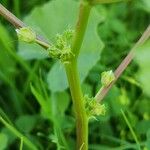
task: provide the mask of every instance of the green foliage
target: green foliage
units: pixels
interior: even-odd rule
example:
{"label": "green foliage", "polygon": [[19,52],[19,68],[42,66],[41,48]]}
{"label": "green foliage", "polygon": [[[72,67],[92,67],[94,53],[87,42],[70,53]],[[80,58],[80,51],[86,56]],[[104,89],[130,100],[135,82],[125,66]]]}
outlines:
{"label": "green foliage", "polygon": [[141,150],[140,145],[140,144],[136,135],[131,125],[131,124],[128,119],[124,112],[121,110],[123,117],[130,130],[131,133],[137,145],[137,149],[140,150]]}
{"label": "green foliage", "polygon": [[[14,68],[12,67],[14,67],[14,63],[13,61],[8,54],[7,49],[13,48],[13,44],[11,43],[12,39],[5,28],[1,25],[0,26],[0,44],[1,42],[0,47],[1,51],[0,52],[1,57],[0,62],[0,68],[1,68],[0,70],[1,78],[4,77],[6,81],[7,79],[7,77],[11,77],[13,73]],[[6,61],[6,63],[5,64],[2,62]],[[4,66],[8,66],[7,68]]]}
{"label": "green foliage", "polygon": [[20,138],[22,138],[23,136],[25,144],[29,147],[28,148],[35,150],[37,150],[37,147],[26,137],[21,133],[13,126],[10,124],[0,116],[0,122],[4,124],[5,127],[9,130],[16,136]]}
{"label": "green foliage", "polygon": [[[61,34],[68,26],[73,29],[76,23],[76,19],[78,12],[79,3],[74,1],[66,0],[61,1],[57,0],[48,3],[42,7],[34,9],[31,14],[27,17],[26,17],[24,21],[34,29],[49,39],[53,42],[54,39],[56,34]],[[81,80],[82,81],[84,80],[90,70],[96,63],[99,59],[100,57],[100,53],[103,47],[103,45],[96,31],[97,29],[98,24],[102,21],[101,16],[100,16],[95,8],[94,7],[90,16],[89,22],[82,48],[81,49],[81,53],[79,57],[79,64],[78,64]],[[62,70],[61,73],[61,79],[60,76],[59,71],[62,67],[58,63],[60,62],[57,62],[52,68],[49,73],[48,76],[48,81],[49,87],[53,92],[65,90],[68,86],[66,79],[65,74]],[[18,54],[20,55],[26,59],[37,58],[39,58],[40,55],[42,59],[44,57],[41,54],[43,50],[39,47],[35,46],[33,47],[29,45],[28,48],[25,44],[25,46],[21,43]],[[54,76],[55,74],[55,80],[51,80]],[[40,20],[39,17],[39,11],[40,13]],[[61,81],[61,85],[60,87],[60,83]],[[49,18],[48,20],[46,19]],[[54,70],[55,72],[52,71]]]}
{"label": "green foliage", "polygon": [[147,149],[150,149],[150,130],[148,130],[147,133],[147,141],[146,145]]}
{"label": "green foliage", "polygon": [[28,115],[24,115],[26,116],[22,116],[17,119],[15,123],[18,129],[20,129],[20,131],[22,131],[24,133],[30,133],[34,128],[38,122],[38,118],[39,120],[38,116],[32,115],[34,116]]}
{"label": "green foliage", "polygon": [[150,58],[149,60],[150,54],[150,50],[149,52],[150,45],[150,41],[147,42],[147,43],[143,45],[139,48],[137,53],[136,56],[137,63],[139,64],[140,68],[138,75],[139,80],[141,81],[144,93],[145,93],[150,96],[150,91],[149,93],[150,86],[149,82],[148,82],[150,78],[150,74],[149,70]]}
{"label": "green foliage", "polygon": [[57,105],[57,113],[60,115],[64,115],[66,110],[67,110],[68,106],[70,101],[69,102],[69,97],[68,93],[64,92],[62,93],[58,93],[54,94],[56,95],[56,99],[57,103],[56,101]]}
{"label": "green foliage", "polygon": [[[1,105],[0,113],[4,119],[5,126],[0,122],[0,149],[19,149],[22,136],[26,136],[23,139],[23,149],[28,150],[27,144],[28,138],[37,147],[42,150],[65,149],[74,150],[75,146],[75,119],[69,90],[67,89],[68,85],[63,65],[58,61],[52,60],[49,56],[48,51],[44,51],[41,47],[36,44],[27,44],[20,42],[18,47],[16,34],[11,26],[4,19],[0,18],[0,107]],[[82,92],[93,98],[101,86],[99,78],[99,74],[106,70],[115,69],[126,55],[128,51],[134,44],[149,23],[150,17],[149,0],[140,0],[105,5],[100,5],[93,8],[90,17],[84,41],[79,58],[79,62],[78,66],[82,83]],[[136,62],[132,63],[117,82],[103,102],[107,109],[105,116],[97,116],[97,121],[91,120],[89,127],[89,150],[109,149],[124,150],[132,149],[137,150],[137,146],[130,130],[123,118],[120,111],[122,108],[127,114],[127,118],[130,122],[130,126],[135,132],[142,150],[150,150],[150,118],[149,71],[149,42],[138,50]],[[42,0],[36,1],[32,0],[28,1],[15,0],[11,2],[7,0],[2,0],[1,3],[14,12],[17,16],[24,17],[25,23],[31,27],[36,33],[40,34],[49,42],[56,44],[56,34],[62,35],[67,28],[74,29],[77,17],[79,4],[79,0],[56,0],[45,3],[48,0]]]}
{"label": "green foliage", "polygon": [[37,101],[39,103],[41,108],[41,112],[43,115],[44,116],[48,118],[50,117],[51,111],[50,106],[51,106],[48,100],[45,99],[42,94],[40,94],[31,84],[31,90]]}
{"label": "green foliage", "polygon": [[4,150],[7,146],[7,142],[8,140],[7,135],[6,135],[2,133],[0,133],[0,150]]}
{"label": "green foliage", "polygon": [[141,0],[141,3],[144,5],[139,5],[139,7],[140,7],[148,12],[150,12],[150,1],[148,0]]}

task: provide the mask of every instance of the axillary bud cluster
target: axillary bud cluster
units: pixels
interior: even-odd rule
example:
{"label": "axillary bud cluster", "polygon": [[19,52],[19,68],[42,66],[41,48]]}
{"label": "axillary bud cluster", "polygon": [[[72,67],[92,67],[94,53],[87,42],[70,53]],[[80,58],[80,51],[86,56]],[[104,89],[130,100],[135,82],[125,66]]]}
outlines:
{"label": "axillary bud cluster", "polygon": [[106,107],[105,104],[101,104],[97,101],[96,100],[96,99],[92,97],[93,98],[91,98],[86,95],[84,97],[84,101],[85,105],[86,113],[89,119],[94,118],[96,119],[96,117],[101,115],[105,115],[106,111]]}
{"label": "axillary bud cluster", "polygon": [[68,64],[70,61],[74,56],[74,54],[72,52],[71,47],[71,43],[74,32],[73,30],[69,29],[64,32],[62,33],[64,34],[57,34],[56,36],[56,40],[55,44],[52,44],[49,48],[48,50],[50,57],[60,59],[61,62],[65,64]]}

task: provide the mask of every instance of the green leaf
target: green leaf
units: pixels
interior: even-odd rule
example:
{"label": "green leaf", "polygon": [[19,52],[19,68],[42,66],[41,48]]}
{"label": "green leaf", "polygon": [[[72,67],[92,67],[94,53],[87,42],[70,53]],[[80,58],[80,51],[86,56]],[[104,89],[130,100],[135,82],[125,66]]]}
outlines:
{"label": "green leaf", "polygon": [[[79,2],[70,0],[56,0],[51,2],[50,2],[43,6],[44,7],[39,7],[33,10],[31,14],[27,17],[26,17],[24,21],[29,25],[36,31],[52,41],[53,41],[57,33],[64,33],[62,32],[68,28],[68,27],[73,28],[75,27],[78,15],[79,6]],[[97,9],[93,8],[90,16],[88,26],[83,43],[79,57],[79,61],[78,65],[81,79],[81,81],[83,81],[92,67],[95,65],[100,58],[100,54],[103,47],[103,44],[99,37],[97,33],[97,27],[98,25],[102,20],[103,19],[96,10]],[[48,74],[48,79],[49,89],[53,91],[54,92],[58,91],[62,91],[68,87],[68,84],[66,80],[66,76],[64,71],[62,71],[62,66],[61,66],[58,61],[53,67]],[[43,58],[47,56],[45,52],[39,46],[35,45],[34,46],[25,44],[24,43],[20,43],[19,50],[19,55],[20,55],[26,59],[41,58]]]}
{"label": "green leaf", "polygon": [[5,136],[6,134],[8,138],[7,142],[7,146],[11,144],[15,141],[17,137],[7,128],[3,127],[5,128],[2,128],[1,133],[5,134]]}
{"label": "green leaf", "polygon": [[149,14],[150,12],[150,1],[148,0],[141,0],[139,4],[139,8],[140,8],[148,12]]}
{"label": "green leaf", "polygon": [[136,125],[136,129],[137,133],[142,134],[146,134],[146,133],[150,128],[150,120],[141,120],[143,121],[138,121]]}
{"label": "green leaf", "polygon": [[[60,93],[53,93],[51,94],[52,108],[53,119],[54,127],[54,137],[56,138],[52,138],[53,142],[55,142],[57,145],[57,149],[61,149],[62,147],[66,149],[66,150],[70,149],[68,147],[68,145],[62,130],[62,121],[64,114],[65,111],[68,106],[69,103],[68,94],[64,92]],[[64,102],[64,107],[63,105]]]}
{"label": "green leaf", "polygon": [[35,58],[38,59],[42,59],[49,56],[48,55],[46,52],[47,51],[45,51],[40,47],[38,45],[34,44],[30,45],[32,44],[22,43],[20,42],[19,46],[19,50],[18,54],[24,58],[25,59],[31,59]]}
{"label": "green leaf", "polygon": [[109,111],[109,115],[114,116],[119,115],[120,114],[120,110],[122,107],[122,106],[119,102],[119,100],[118,100],[121,93],[120,94],[120,89],[115,86],[114,86],[106,98],[105,102],[108,103],[108,107],[107,110]]}
{"label": "green leaf", "polygon": [[144,114],[147,114],[150,118],[150,108],[149,110],[150,103],[149,99],[140,99],[140,101],[141,102],[137,103],[136,110],[138,110],[138,113],[144,117]]}
{"label": "green leaf", "polygon": [[[58,119],[59,118],[61,114],[63,116],[69,105],[70,100],[69,97],[68,93],[66,92],[59,92],[55,93],[52,93],[51,99],[52,97],[53,112],[54,118],[55,120],[55,115],[56,117],[59,113],[59,115]],[[60,122],[60,119],[59,120]]]}
{"label": "green leaf", "polygon": [[56,93],[56,97],[57,105],[58,109],[57,110],[59,113],[63,115],[68,107],[70,101],[69,100],[69,96],[67,92],[60,92],[62,93],[58,92],[60,93]]}
{"label": "green leaf", "polygon": [[92,86],[91,88],[90,84],[84,83],[82,85],[82,89],[83,93],[84,93],[90,97],[92,97]]}
{"label": "green leaf", "polygon": [[150,149],[150,128],[147,132],[147,140],[146,145],[147,149]]}
{"label": "green leaf", "polygon": [[5,150],[5,147],[6,149],[8,139],[6,135],[2,133],[0,133],[0,150]]}
{"label": "green leaf", "polygon": [[49,73],[48,72],[47,80],[49,87],[50,90],[54,92],[61,91],[65,89],[66,87],[67,89],[68,83],[67,78],[66,76],[64,67],[62,66],[60,61],[57,61],[59,62],[55,63]]}
{"label": "green leaf", "polygon": [[31,91],[34,96],[39,104],[41,108],[41,113],[43,116],[44,117],[49,118],[47,119],[51,119],[51,110],[50,106],[51,106],[50,102],[45,99],[42,94],[37,91],[38,90],[34,88],[34,85],[33,87],[31,83],[30,88],[31,86]]}
{"label": "green leaf", "polygon": [[148,0],[143,0],[144,4],[144,6],[145,6],[147,11],[150,13],[150,1]]}
{"label": "green leaf", "polygon": [[149,83],[150,79],[150,67],[149,69],[150,61],[150,40],[147,42],[142,46],[138,49],[136,57],[136,60],[140,67],[140,69],[137,75],[138,78],[142,85],[142,86],[144,93],[150,96],[150,91],[149,93],[150,85]]}
{"label": "green leaf", "polygon": [[23,132],[26,133],[30,133],[28,132],[32,131],[33,127],[34,128],[38,121],[38,117],[34,115],[33,116],[27,115],[26,115],[19,117],[16,121],[16,125],[18,128],[19,129]]}
{"label": "green leaf", "polygon": [[147,134],[146,133],[150,128],[150,120],[141,120],[143,121],[138,121],[136,125],[136,127],[137,133],[141,134],[145,135],[143,134]]}
{"label": "green leaf", "polygon": [[[3,75],[8,77],[9,76],[10,78],[15,70],[14,69],[14,65],[15,65],[13,61],[9,55],[8,56],[8,51],[6,50],[11,49],[11,50],[13,49],[12,40],[8,32],[5,27],[0,24],[0,74],[1,74],[5,74]],[[4,80],[5,80],[5,77],[4,78],[4,79],[3,79],[2,75],[0,75],[0,79],[1,77],[3,81]]]}

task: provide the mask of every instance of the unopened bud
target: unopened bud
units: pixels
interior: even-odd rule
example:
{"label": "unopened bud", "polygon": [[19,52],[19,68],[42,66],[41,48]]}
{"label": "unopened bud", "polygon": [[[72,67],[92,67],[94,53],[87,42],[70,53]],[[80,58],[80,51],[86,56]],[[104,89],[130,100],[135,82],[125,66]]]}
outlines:
{"label": "unopened bud", "polygon": [[16,30],[19,40],[23,41],[24,42],[31,43],[35,42],[36,38],[36,33],[33,31],[31,31],[33,30],[28,27],[22,27],[24,28],[16,29]]}
{"label": "unopened bud", "polygon": [[110,83],[114,81],[115,80],[115,76],[112,70],[108,71],[102,72],[101,77],[101,82],[104,87],[106,87],[110,85]]}

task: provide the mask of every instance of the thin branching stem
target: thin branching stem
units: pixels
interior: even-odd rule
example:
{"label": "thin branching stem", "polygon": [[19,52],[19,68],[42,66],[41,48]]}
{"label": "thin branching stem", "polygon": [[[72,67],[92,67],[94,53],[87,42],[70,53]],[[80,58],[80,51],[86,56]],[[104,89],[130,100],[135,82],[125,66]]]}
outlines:
{"label": "thin branching stem", "polygon": [[9,11],[1,4],[0,5],[0,15],[2,16],[17,28],[20,28],[26,26],[26,25],[13,14]]}
{"label": "thin branching stem", "polygon": [[[14,28],[20,28],[28,26],[25,24],[13,14],[9,11],[1,4],[0,5],[0,15],[2,16],[13,25],[16,27]],[[43,48],[48,49],[50,46],[50,44],[44,39],[39,35],[37,35],[37,38],[36,43],[43,47]]]}
{"label": "thin branching stem", "polygon": [[101,90],[101,89],[99,90],[95,97],[97,101],[99,101],[100,102],[107,94],[111,88],[121,75],[125,69],[126,69],[133,59],[135,55],[135,50],[144,43],[150,38],[150,24],[142,35],[141,37],[131,50],[130,50],[128,54],[118,67],[115,72],[114,75],[115,73],[115,79],[109,86],[105,87]]}

